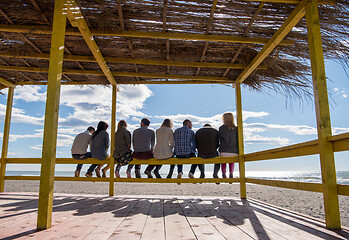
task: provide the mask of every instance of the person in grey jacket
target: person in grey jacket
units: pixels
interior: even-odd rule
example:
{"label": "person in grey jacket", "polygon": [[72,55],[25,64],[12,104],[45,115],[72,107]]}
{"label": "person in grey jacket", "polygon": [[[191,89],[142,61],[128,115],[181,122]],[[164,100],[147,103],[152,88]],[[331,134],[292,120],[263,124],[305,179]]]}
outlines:
{"label": "person in grey jacket", "polygon": [[[92,136],[91,148],[91,152],[92,158],[95,158],[101,160],[107,159],[108,155],[107,151],[109,147],[109,135],[106,131],[107,127],[108,129],[108,125],[106,122],[100,121],[98,124],[97,129]],[[100,172],[100,168],[104,165],[102,164],[92,164],[85,175],[87,177],[91,177],[94,170],[97,176],[97,177],[101,177]]]}
{"label": "person in grey jacket", "polygon": [[[127,122],[124,120],[120,120],[118,124],[118,128],[116,132],[115,133],[115,146],[113,154],[114,159],[116,160],[118,159],[126,153],[131,147],[131,134],[127,129]],[[115,171],[115,176],[120,179],[120,175],[119,172],[121,168],[121,164],[117,164]],[[127,177],[131,177],[130,174],[127,174]]]}

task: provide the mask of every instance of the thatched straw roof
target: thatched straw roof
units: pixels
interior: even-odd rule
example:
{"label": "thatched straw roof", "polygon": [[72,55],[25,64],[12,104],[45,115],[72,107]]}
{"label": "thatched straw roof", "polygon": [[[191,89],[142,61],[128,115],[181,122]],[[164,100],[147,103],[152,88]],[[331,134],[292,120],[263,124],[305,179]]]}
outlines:
{"label": "thatched straw roof", "polygon": [[[268,41],[296,7],[296,3],[263,3],[244,0],[219,0],[215,6],[215,1],[201,0],[176,1],[172,0],[80,0],[78,4],[98,46],[117,82],[121,84],[149,81],[182,81],[187,82],[196,76],[210,77],[203,80],[192,79],[197,83],[211,83],[210,79],[222,78],[225,84],[234,82],[243,70],[241,67],[247,66],[262,48],[264,43],[252,43],[209,41],[156,38],[130,37],[102,34],[127,31],[164,33],[170,33],[229,36],[233,37],[262,38]],[[0,0],[0,77],[12,83],[41,83],[47,81],[48,57],[50,49],[51,36],[49,32],[52,27],[54,0]],[[261,90],[270,88],[282,93],[301,94],[308,92],[310,84],[308,78],[310,72],[306,22],[305,17],[289,32],[285,39],[290,44],[278,45],[253,73],[243,83],[254,89]],[[349,1],[340,0],[334,5],[319,5],[320,17],[325,57],[348,63],[349,49]],[[63,67],[66,72],[63,76],[62,82],[110,84],[95,61],[85,61],[80,57],[78,61],[65,61]],[[73,34],[79,31],[67,22],[66,50],[65,55],[69,57],[89,56],[94,59],[86,43],[80,34]],[[227,69],[227,67],[193,67],[188,63],[232,63],[240,65],[240,69]],[[161,61],[161,65],[122,63],[124,58],[141,61],[152,60]],[[44,33],[33,31],[18,31],[23,26],[48,31]],[[181,65],[168,62],[170,66],[166,66],[166,61],[180,61]],[[90,76],[82,73],[87,70],[93,71]],[[38,72],[32,72],[34,68],[43,68]],[[130,76],[124,72],[136,74]]]}

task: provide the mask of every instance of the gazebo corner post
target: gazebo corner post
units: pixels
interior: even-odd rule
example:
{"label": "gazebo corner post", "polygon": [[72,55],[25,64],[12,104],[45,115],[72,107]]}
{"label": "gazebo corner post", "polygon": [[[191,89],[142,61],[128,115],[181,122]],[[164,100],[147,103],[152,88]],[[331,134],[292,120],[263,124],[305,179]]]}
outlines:
{"label": "gazebo corner post", "polygon": [[241,83],[237,83],[235,86],[236,95],[236,108],[238,137],[238,145],[239,153],[238,157],[239,161],[239,165],[240,185],[240,198],[242,199],[246,199],[246,184],[245,171],[244,150],[243,128],[242,108]]}
{"label": "gazebo corner post", "polygon": [[60,89],[61,84],[64,47],[66,23],[66,0],[56,0],[55,3],[53,25],[52,32],[51,45],[47,91],[43,139],[43,144],[41,165],[40,184],[37,223],[37,229],[40,230],[46,229],[51,227],[52,217],[53,198],[54,178],[56,155],[56,150],[57,134],[59,111]]}
{"label": "gazebo corner post", "polygon": [[323,51],[319,18],[318,8],[316,0],[310,0],[306,7],[306,18],[308,33],[308,41],[310,53],[315,106],[316,114],[318,137],[323,189],[324,207],[325,213],[326,227],[330,229],[341,229],[337,184],[334,155],[333,144],[328,141],[328,137],[332,136],[331,129],[330,113],[329,106],[327,88]]}
{"label": "gazebo corner post", "polygon": [[14,91],[14,87],[9,87],[8,89],[8,93],[6,111],[4,126],[3,140],[2,145],[1,159],[0,178],[0,192],[4,192],[4,187],[6,168],[6,160],[8,152],[8,144],[9,140],[10,126],[12,111],[13,99]]}
{"label": "gazebo corner post", "polygon": [[114,161],[113,154],[115,143],[116,120],[116,112],[117,92],[117,87],[113,85],[112,88],[112,103],[111,122],[111,135],[110,154],[110,168],[109,187],[109,196],[114,196]]}

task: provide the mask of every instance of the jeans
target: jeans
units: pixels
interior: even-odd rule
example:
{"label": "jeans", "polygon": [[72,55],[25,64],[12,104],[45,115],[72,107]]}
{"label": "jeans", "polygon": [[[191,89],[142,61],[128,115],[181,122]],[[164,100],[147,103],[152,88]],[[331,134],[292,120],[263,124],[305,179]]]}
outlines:
{"label": "jeans", "polygon": [[[89,158],[91,158],[92,157],[91,152],[88,152],[84,154],[72,154],[72,157],[75,159],[79,160],[83,160]],[[78,164],[76,168],[76,171],[81,171],[83,164]]]}
{"label": "jeans", "polygon": [[[187,155],[176,155],[176,158],[183,159],[194,157],[196,157],[195,153],[191,153]],[[183,165],[177,165],[178,174],[179,173],[183,173]],[[171,165],[170,172],[172,168],[172,172],[174,167],[174,166],[175,165]],[[173,168],[171,167],[173,166]]]}
{"label": "jeans", "polygon": [[196,168],[199,167],[200,173],[201,171],[200,178],[205,178],[205,165],[203,164],[192,164],[191,166],[190,173],[192,173],[194,175]]}

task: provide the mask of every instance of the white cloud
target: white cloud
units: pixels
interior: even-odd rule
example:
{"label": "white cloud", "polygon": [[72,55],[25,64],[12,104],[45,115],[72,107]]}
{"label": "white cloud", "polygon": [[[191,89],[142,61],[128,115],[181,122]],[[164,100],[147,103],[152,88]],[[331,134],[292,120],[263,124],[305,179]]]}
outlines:
{"label": "white cloud", "polygon": [[270,130],[279,130],[288,131],[293,133],[297,135],[310,135],[317,134],[317,130],[316,128],[304,125],[285,125],[275,124],[255,123],[250,123],[252,124],[247,124],[245,125],[249,127],[252,126],[258,129],[258,132]]}
{"label": "white cloud", "polygon": [[[43,117],[34,117],[26,114],[25,110],[13,107],[12,110],[11,122],[22,123],[37,125],[43,125],[44,119]],[[0,118],[5,118],[6,109],[6,105],[2,104],[0,104]]]}
{"label": "white cloud", "polygon": [[39,86],[17,86],[14,92],[14,100],[22,100],[26,102],[31,102],[46,101],[46,90],[43,90],[43,87]]}

